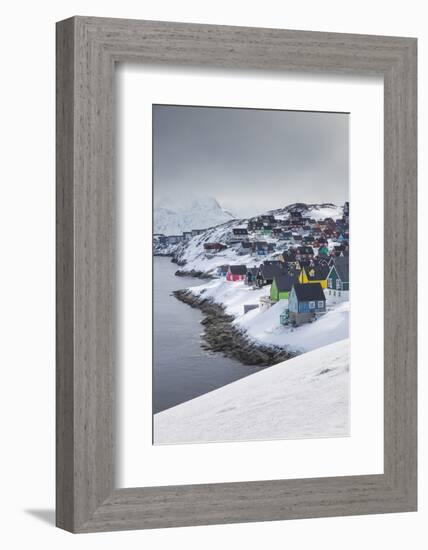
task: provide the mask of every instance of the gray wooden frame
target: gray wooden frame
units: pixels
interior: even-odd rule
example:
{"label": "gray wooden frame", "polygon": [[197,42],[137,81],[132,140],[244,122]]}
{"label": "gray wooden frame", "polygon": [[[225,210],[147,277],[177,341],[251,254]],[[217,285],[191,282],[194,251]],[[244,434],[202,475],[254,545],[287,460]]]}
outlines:
{"label": "gray wooden frame", "polygon": [[[363,514],[414,511],[417,505],[416,249],[416,166],[417,162],[416,97],[416,39],[410,38],[343,34],[80,17],[76,17],[57,23],[57,458],[57,526],[73,532],[85,532]],[[378,475],[164,487],[116,489],[114,485],[114,363],[115,216],[113,102],[115,62],[159,63],[253,70],[330,72],[381,75],[384,79],[384,105],[385,259],[384,474]]]}

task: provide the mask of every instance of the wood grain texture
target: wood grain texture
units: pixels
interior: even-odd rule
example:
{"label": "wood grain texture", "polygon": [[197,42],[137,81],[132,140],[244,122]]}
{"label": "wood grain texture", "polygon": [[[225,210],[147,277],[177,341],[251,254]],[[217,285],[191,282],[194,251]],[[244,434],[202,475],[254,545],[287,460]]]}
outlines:
{"label": "wood grain texture", "polygon": [[[417,489],[416,316],[416,150],[416,40],[411,38],[325,33],[128,20],[76,17],[57,24],[57,525],[72,532],[84,532],[288,519],[296,518],[409,511],[416,510]],[[385,213],[385,325],[385,419],[384,434],[385,466],[383,475],[124,489],[114,488],[115,249],[115,214],[113,104],[115,62],[218,67],[239,70],[335,72],[341,74],[375,74],[383,76],[385,93]]]}

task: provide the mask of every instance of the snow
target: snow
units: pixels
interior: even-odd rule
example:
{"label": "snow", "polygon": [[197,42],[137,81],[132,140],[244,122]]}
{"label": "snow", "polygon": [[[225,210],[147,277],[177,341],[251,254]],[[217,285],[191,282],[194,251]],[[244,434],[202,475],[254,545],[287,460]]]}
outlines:
{"label": "snow", "polygon": [[154,415],[154,444],[170,444],[233,441],[336,437],[349,436],[348,386],[349,382],[349,339],[344,339],[276,365],[186,402]]}
{"label": "snow", "polygon": [[[189,223],[196,229],[202,229],[209,225],[214,227],[209,228],[201,234],[194,237],[187,242],[176,245],[171,245],[167,248],[156,247],[155,253],[166,254],[172,254],[183,268],[188,271],[200,271],[213,274],[218,266],[225,264],[244,264],[249,267],[259,265],[262,261],[276,259],[289,246],[288,242],[269,235],[263,235],[259,232],[249,232],[249,241],[264,241],[275,245],[276,249],[265,256],[259,256],[252,254],[240,254],[237,249],[230,245],[230,240],[233,236],[233,228],[246,227],[250,219],[231,219],[232,215],[222,209],[215,199],[209,199],[204,209],[199,210],[195,205],[195,212],[196,218],[188,219],[180,218],[180,227]],[[308,205],[300,203],[268,212],[274,215],[276,219],[281,220],[288,219],[291,210],[300,210],[303,216],[318,220],[323,219],[327,217],[337,219],[343,216],[343,207],[330,204],[314,204]],[[155,232],[168,233],[168,229],[179,229],[170,225],[164,228],[170,223],[162,218],[167,214],[160,212],[158,207],[155,211]],[[229,247],[218,253],[205,252],[203,244],[209,242],[217,242],[225,244]],[[210,211],[222,212],[226,218],[211,224]],[[330,249],[337,243],[330,239],[328,245]],[[210,200],[214,201],[217,207],[209,208]]]}
{"label": "snow", "polygon": [[234,218],[234,216],[222,208],[215,198],[209,197],[194,199],[190,204],[183,204],[178,207],[173,207],[170,202],[159,203],[154,210],[154,233],[160,233],[166,235],[179,235],[186,231],[193,229],[204,229],[221,224]]}
{"label": "snow", "polygon": [[308,215],[313,219],[317,221],[329,218],[336,220],[343,216],[343,207],[339,207],[335,205],[328,205],[324,206],[323,205],[314,207],[310,210]]}
{"label": "snow", "polygon": [[288,300],[281,300],[263,313],[254,310],[242,317],[235,320],[235,324],[246,331],[248,336],[261,344],[284,347],[296,352],[310,351],[348,337],[349,333],[349,302],[344,302],[334,307],[329,307],[327,313],[314,322],[305,324],[298,327],[284,326],[279,325],[279,316],[288,305]]}
{"label": "snow", "polygon": [[304,217],[308,217],[317,221],[327,218],[331,218],[337,220],[343,216],[343,207],[329,203],[321,204],[308,204],[298,203],[289,205],[284,208],[270,211],[269,213],[274,214],[276,219],[288,219],[290,211],[295,210],[300,211]]}
{"label": "snow", "polygon": [[314,322],[295,327],[280,325],[279,316],[288,306],[288,300],[281,300],[267,310],[262,311],[258,308],[244,314],[244,304],[258,304],[261,296],[268,296],[270,292],[270,285],[254,290],[243,282],[229,282],[222,279],[216,279],[206,284],[188,289],[195,295],[208,299],[223,306],[226,312],[235,317],[234,323],[236,327],[245,331],[247,336],[262,345],[287,348],[294,352],[307,352],[349,337],[349,302],[347,301],[334,305],[327,304],[327,313]]}
{"label": "snow", "polygon": [[238,318],[243,314],[244,304],[258,304],[260,297],[266,294],[266,289],[253,289],[242,281],[234,282],[230,282],[223,279],[216,279],[208,283],[190,289],[193,294],[213,301],[224,306],[227,313]]}

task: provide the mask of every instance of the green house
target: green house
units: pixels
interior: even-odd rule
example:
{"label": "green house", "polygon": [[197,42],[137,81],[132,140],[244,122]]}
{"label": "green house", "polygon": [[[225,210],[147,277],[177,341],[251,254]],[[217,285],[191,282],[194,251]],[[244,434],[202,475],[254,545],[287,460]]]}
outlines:
{"label": "green house", "polygon": [[334,263],[331,267],[327,277],[327,287],[330,289],[347,292],[349,291],[349,257],[339,257],[334,259]]}
{"label": "green house", "polygon": [[288,299],[292,286],[298,281],[298,274],[283,273],[285,274],[279,274],[275,276],[271,285],[270,296],[271,300],[276,302],[284,299]]}
{"label": "green house", "polygon": [[271,226],[267,226],[265,225],[262,230],[262,234],[266,236],[271,236],[272,234],[272,228]]}

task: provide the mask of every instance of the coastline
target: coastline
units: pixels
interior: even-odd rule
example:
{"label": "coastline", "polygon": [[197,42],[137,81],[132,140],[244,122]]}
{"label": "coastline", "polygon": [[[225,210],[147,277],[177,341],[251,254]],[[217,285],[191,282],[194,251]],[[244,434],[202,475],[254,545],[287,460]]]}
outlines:
{"label": "coastline", "polygon": [[192,277],[200,279],[205,279],[209,280],[214,279],[214,277],[208,273],[201,271],[192,269],[188,271],[184,270],[177,270],[174,275],[178,277]]}
{"label": "coastline", "polygon": [[184,289],[172,292],[176,298],[189,306],[200,309],[204,313],[205,317],[202,322],[204,329],[202,347],[209,351],[222,353],[228,357],[236,359],[246,365],[271,366],[295,357],[297,354],[279,347],[262,345],[249,338],[245,333],[233,326],[234,317],[226,313],[224,307],[215,303],[211,300],[195,296],[190,290]]}

